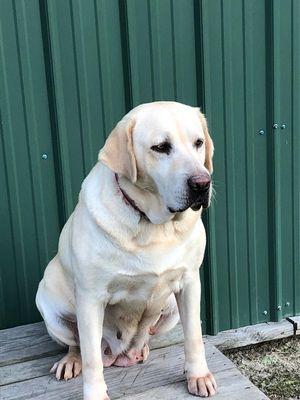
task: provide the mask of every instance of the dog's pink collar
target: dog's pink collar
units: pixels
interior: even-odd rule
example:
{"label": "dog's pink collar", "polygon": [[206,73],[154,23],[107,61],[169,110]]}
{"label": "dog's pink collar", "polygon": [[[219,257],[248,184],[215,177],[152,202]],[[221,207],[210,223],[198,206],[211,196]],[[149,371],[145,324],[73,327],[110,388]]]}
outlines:
{"label": "dog's pink collar", "polygon": [[125,203],[129,205],[138,212],[139,212],[140,216],[148,220],[148,218],[146,214],[141,210],[139,208],[136,204],[134,200],[130,198],[128,194],[120,187],[118,174],[116,172],[115,175],[115,179],[117,183],[118,187],[122,194],[124,199]]}

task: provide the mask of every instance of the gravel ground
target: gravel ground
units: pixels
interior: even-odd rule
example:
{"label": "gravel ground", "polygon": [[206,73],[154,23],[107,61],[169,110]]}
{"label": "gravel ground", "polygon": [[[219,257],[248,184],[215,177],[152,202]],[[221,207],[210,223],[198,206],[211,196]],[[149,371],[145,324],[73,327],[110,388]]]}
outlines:
{"label": "gravel ground", "polygon": [[245,348],[225,351],[225,355],[235,363],[242,373],[246,376],[271,399],[282,400],[293,400],[300,399],[300,336],[296,337],[273,341]]}

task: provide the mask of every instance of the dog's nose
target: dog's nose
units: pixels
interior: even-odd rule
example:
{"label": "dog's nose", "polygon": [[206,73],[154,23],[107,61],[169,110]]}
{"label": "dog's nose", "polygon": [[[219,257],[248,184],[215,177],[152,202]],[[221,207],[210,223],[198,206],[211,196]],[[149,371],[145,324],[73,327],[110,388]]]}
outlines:
{"label": "dog's nose", "polygon": [[189,178],[188,179],[188,186],[194,191],[203,191],[208,190],[210,186],[211,180],[210,176],[207,174],[200,174],[202,175],[193,176]]}

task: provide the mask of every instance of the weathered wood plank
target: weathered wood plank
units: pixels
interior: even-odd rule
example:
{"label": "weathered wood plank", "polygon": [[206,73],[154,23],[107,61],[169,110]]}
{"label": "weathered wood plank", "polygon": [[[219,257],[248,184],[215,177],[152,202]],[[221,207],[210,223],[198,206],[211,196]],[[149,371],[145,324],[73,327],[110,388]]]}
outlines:
{"label": "weathered wood plank", "polygon": [[55,362],[62,358],[63,354],[59,354],[57,355],[51,356],[32,360],[4,366],[0,367],[0,386],[14,383],[31,379],[42,376],[49,375],[50,368],[54,365]]}
{"label": "weathered wood plank", "polygon": [[[139,388],[142,390],[150,389],[154,386],[158,386],[163,383],[168,383],[183,379],[183,354],[182,347],[173,347],[168,349],[168,347],[153,351],[152,356],[145,364],[134,366],[130,368],[122,368],[112,367],[105,370],[105,377],[108,384],[111,397],[116,398],[123,396],[125,394],[132,394]],[[59,382],[47,375],[27,381],[20,382],[2,387],[1,390],[2,400],[11,400],[20,398],[20,393],[22,393],[22,399],[45,399],[49,400],[61,398],[68,399],[78,399],[82,398],[82,381],[81,377],[69,382]],[[175,368],[169,368],[173,364]]]}
{"label": "weathered wood plank", "polygon": [[[0,331],[0,366],[8,365],[28,360],[45,357],[65,352],[66,349],[54,342],[48,334],[44,323],[41,322]],[[171,330],[171,331],[164,335],[153,336],[150,341],[150,348],[152,349],[159,348],[182,342],[183,338],[182,328],[180,323]]]}
{"label": "weathered wood plank", "polygon": [[[148,393],[153,399],[175,400],[192,398],[186,393],[186,385],[183,370],[184,357],[182,344],[154,350],[150,353],[150,358],[146,363],[129,368],[120,368],[116,367],[105,369],[105,377],[109,388],[111,400],[121,398],[136,400],[143,400]],[[59,382],[47,375],[1,387],[1,400],[23,400],[32,399],[39,400],[82,399],[82,381],[81,377],[69,382]],[[248,379],[242,376],[233,363],[229,360],[219,351],[207,343],[206,350],[209,367],[214,373],[219,385],[218,395],[214,398],[233,400],[245,398],[251,400],[267,399],[262,393],[250,383]],[[33,362],[37,361],[41,364],[42,360],[26,361],[19,371],[24,379],[27,375],[26,370],[30,370]],[[58,356],[43,359],[45,363],[39,367],[45,374]],[[16,374],[12,366],[6,366],[11,368],[11,373]],[[20,368],[19,363],[15,367]]]}
{"label": "weathered wood plank", "polygon": [[[0,366],[7,365],[28,360],[39,358],[46,357],[64,352],[65,349],[53,341],[49,336],[43,322],[0,331]],[[222,350],[232,348],[241,347],[266,341],[287,337],[293,335],[293,325],[285,319],[280,322],[276,322],[264,323],[221,332],[215,336],[205,336],[205,339]],[[153,337],[150,342],[150,349],[158,348],[182,342],[183,340],[182,328],[179,323],[174,329],[165,335]],[[297,334],[300,334],[300,317],[290,317],[299,324]]]}
{"label": "weathered wood plank", "polygon": [[8,334],[11,340],[16,340],[24,338],[37,337],[35,336],[40,335],[46,332],[46,330],[44,322],[36,322],[38,323],[34,323],[15,327],[7,329],[1,330],[0,331],[0,341],[2,341]]}
{"label": "weathered wood plank", "polygon": [[[59,354],[57,355],[38,358],[31,360],[27,360],[13,364],[3,365],[0,369],[0,385],[4,385],[34,378],[42,376],[47,375],[51,366],[64,355],[60,352],[66,350],[62,348],[59,348]],[[176,344],[182,342],[182,329],[181,325],[177,325],[173,330],[166,335],[159,336],[151,338],[150,346],[151,350],[165,347],[171,344]]]}
{"label": "weathered wood plank", "polygon": [[44,323],[36,323],[0,331],[0,366],[16,363],[22,361],[45,357],[63,352],[65,349],[52,340],[48,334],[46,329]]}
{"label": "weathered wood plank", "polygon": [[[47,375],[49,375],[49,371],[54,363],[60,359],[64,354],[60,354],[58,355],[23,362],[15,364],[7,365],[0,368],[0,385],[5,385],[18,382],[36,378]],[[166,357],[164,356],[170,352],[162,349],[161,351],[157,350],[151,350],[150,355],[150,362],[154,357],[154,360],[159,353],[159,357]],[[226,363],[223,365],[224,358],[217,357],[219,358],[213,360],[215,368],[218,370],[222,370],[225,364],[225,368],[228,368]],[[216,357],[214,351],[212,351],[213,347],[209,344],[207,344],[207,359],[210,361],[212,357]]]}
{"label": "weathered wood plank", "polygon": [[[216,394],[213,398],[213,400],[240,400],[244,399],[251,400],[264,400],[269,398],[252,384],[250,386],[248,379],[243,376],[242,377],[233,369],[228,369],[226,374],[218,373],[215,374],[217,381],[218,379],[219,386]],[[139,393],[134,395],[126,396],[122,399],[127,400],[149,400],[147,399],[156,400],[193,400],[194,398],[188,393],[186,385],[184,382],[179,382],[173,384],[162,386],[148,390],[148,391]]]}
{"label": "weathered wood plank", "polygon": [[[150,353],[150,358],[146,363],[127,368],[112,367],[105,369],[105,376],[109,389],[111,398],[116,399],[127,395],[131,395],[164,385],[184,380],[185,378],[183,372],[184,356],[183,345],[179,344],[154,350]],[[46,375],[31,379],[22,381],[1,387],[1,400],[11,400],[44,399],[51,400],[64,398],[65,399],[80,399],[82,395],[82,381],[81,377],[68,382],[59,382],[52,376]],[[220,374],[229,369],[237,370],[233,363],[214,347],[207,343],[206,349],[208,362],[212,371]],[[26,372],[22,373],[22,369],[27,370],[32,369],[32,365],[33,361],[26,361],[20,371],[20,365],[16,364],[17,370],[11,369],[10,373],[14,375],[20,374],[17,379],[21,381],[22,377],[28,376]],[[45,362],[41,369],[44,373],[49,370],[55,358],[48,357],[42,360]]]}
{"label": "weathered wood plank", "polygon": [[[221,332],[214,336],[210,336],[208,335],[204,337],[205,341],[209,342],[221,350],[247,346],[253,344],[255,344],[272,340],[279,339],[291,336],[294,334],[293,324],[285,320],[278,322],[272,322],[259,324],[225,331]],[[292,317],[299,319],[300,323],[300,317]]]}

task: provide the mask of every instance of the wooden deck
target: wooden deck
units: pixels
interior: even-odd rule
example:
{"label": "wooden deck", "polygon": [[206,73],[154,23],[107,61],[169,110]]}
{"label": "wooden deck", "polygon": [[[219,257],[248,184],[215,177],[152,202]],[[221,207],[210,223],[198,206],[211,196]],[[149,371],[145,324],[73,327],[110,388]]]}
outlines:
{"label": "wooden deck", "polygon": [[[29,399],[50,400],[73,400],[82,399],[82,376],[68,382],[58,381],[49,372],[51,367],[62,355],[63,349],[50,339],[43,323],[38,323],[0,331],[0,400],[25,400]],[[150,346],[152,350],[146,363],[127,368],[112,367],[105,369],[105,377],[111,399],[140,400],[150,399],[155,400],[191,400],[195,398],[187,393],[183,367],[184,359],[181,327],[177,326],[168,336],[153,339]],[[214,374],[218,384],[218,392],[214,399],[249,400],[262,400],[268,398],[240,373],[233,363],[224,356],[216,347],[206,340],[206,351],[209,367]]]}

